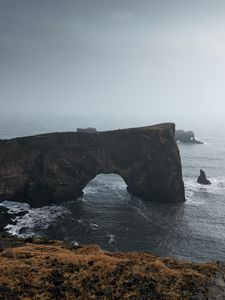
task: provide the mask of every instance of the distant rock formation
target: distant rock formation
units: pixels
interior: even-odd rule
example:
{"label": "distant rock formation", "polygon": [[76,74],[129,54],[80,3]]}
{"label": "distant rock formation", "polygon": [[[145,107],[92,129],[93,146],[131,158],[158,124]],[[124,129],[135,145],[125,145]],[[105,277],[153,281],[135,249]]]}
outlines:
{"label": "distant rock formation", "polygon": [[96,133],[97,131],[97,129],[92,127],[87,127],[89,128],[77,128],[77,132],[88,133]]}
{"label": "distant rock formation", "polygon": [[177,130],[175,133],[175,137],[176,141],[178,141],[182,143],[193,144],[203,144],[202,142],[195,139],[195,135],[193,131],[189,131]]}
{"label": "distant rock formation", "polygon": [[97,132],[93,134],[77,132],[52,133],[6,140],[0,140],[0,200],[10,200],[26,202],[34,207],[38,207],[73,199],[81,196],[86,185],[97,175],[101,173],[114,173],[120,175],[124,180],[130,193],[145,200],[154,201],[178,202],[185,200],[180,157],[179,151],[174,138],[175,126],[172,122],[146,127],[101,132]]}
{"label": "distant rock formation", "polygon": [[204,171],[200,169],[200,175],[197,180],[198,183],[202,185],[210,185],[211,183],[207,178],[205,173]]}

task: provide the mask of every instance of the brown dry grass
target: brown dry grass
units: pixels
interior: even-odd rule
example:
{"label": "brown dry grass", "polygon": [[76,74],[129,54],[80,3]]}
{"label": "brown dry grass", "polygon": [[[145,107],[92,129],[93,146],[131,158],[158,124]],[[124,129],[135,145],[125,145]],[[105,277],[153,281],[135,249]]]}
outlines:
{"label": "brown dry grass", "polygon": [[169,299],[173,300],[184,299],[197,299],[197,295],[203,295],[207,293],[207,286],[212,276],[217,272],[219,267],[216,263],[196,264],[174,259],[168,258],[161,259],[148,253],[109,253],[102,250],[96,245],[77,247],[71,247],[58,242],[42,243],[33,243],[25,243],[19,247],[2,249],[0,253],[0,299],[8,299],[12,300],[21,299],[25,300],[32,299],[75,299],[84,300],[99,299],[103,300],[110,299]]}

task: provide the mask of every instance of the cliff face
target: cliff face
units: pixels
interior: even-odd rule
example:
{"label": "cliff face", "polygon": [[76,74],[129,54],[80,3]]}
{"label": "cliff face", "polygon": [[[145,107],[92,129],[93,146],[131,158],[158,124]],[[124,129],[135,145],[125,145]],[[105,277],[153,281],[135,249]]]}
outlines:
{"label": "cliff face", "polygon": [[83,188],[99,173],[115,173],[120,175],[124,180],[130,193],[146,200],[153,201],[167,201],[176,202],[185,200],[180,157],[178,148],[174,139],[175,125],[171,123],[167,123],[148,127],[118,130],[105,132],[87,133],[72,132],[58,133],[53,133],[7,140],[0,140],[0,200],[26,201],[33,206],[41,206],[66,200],[70,200],[82,195]]}
{"label": "cliff face", "polygon": [[60,242],[54,241],[29,240],[25,241],[0,237],[0,298],[4,300],[53,299],[73,299],[84,300],[99,299],[103,300],[110,299],[118,300],[123,299],[138,300],[143,299],[150,300],[154,299],[169,300],[216,300],[223,300],[225,293],[225,269],[223,265],[218,263],[208,263],[200,264],[187,262],[170,258],[160,258],[149,253],[113,253],[105,252],[95,245],[75,247]]}

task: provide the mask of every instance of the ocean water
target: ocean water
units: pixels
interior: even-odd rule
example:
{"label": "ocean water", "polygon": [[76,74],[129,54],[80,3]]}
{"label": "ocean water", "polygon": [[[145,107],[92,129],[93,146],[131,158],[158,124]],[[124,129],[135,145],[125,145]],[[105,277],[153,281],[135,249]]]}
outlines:
{"label": "ocean water", "polygon": [[[75,244],[89,244],[94,243],[99,245],[104,249],[112,251],[148,251],[159,255],[183,258],[196,261],[225,260],[225,136],[222,132],[198,132],[198,137],[206,143],[202,145],[189,145],[179,144],[182,161],[183,173],[186,195],[186,203],[151,203],[134,197],[127,192],[125,183],[121,177],[115,174],[106,175],[100,174],[87,185],[84,190],[84,196],[76,200],[64,202],[59,206],[53,205],[40,208],[31,208],[27,203],[18,203],[7,201],[0,203],[0,214],[4,214],[5,230],[11,234],[23,237],[34,236],[56,239],[67,240]],[[60,130],[60,131],[76,129],[76,123],[37,121],[15,121],[1,120],[0,125],[0,138],[10,138],[16,136],[29,135],[44,132]],[[212,186],[201,186],[196,183],[200,168],[206,171],[207,176],[212,182]]]}

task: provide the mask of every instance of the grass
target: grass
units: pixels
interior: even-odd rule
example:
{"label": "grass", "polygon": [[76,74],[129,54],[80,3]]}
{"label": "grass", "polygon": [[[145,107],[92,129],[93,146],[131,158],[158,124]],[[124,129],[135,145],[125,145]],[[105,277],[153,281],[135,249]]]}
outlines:
{"label": "grass", "polygon": [[112,299],[143,299],[166,299],[176,300],[184,299],[202,299],[207,294],[209,285],[213,277],[219,271],[220,267],[217,263],[210,263],[198,264],[170,258],[160,258],[149,253],[112,253],[106,252],[95,245],[77,247],[73,247],[59,242],[51,242],[34,240],[25,242],[14,247],[10,247],[0,250],[0,299],[21,299],[25,300],[32,299],[71,299],[86,300],[97,299],[101,300]]}

